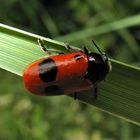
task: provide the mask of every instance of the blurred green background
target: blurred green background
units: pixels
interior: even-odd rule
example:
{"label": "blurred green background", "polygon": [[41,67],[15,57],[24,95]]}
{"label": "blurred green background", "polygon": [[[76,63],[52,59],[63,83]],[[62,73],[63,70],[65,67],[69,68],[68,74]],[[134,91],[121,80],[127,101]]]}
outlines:
{"label": "blurred green background", "polygon": [[[38,97],[27,93],[23,86],[21,77],[5,71],[1,69],[0,74],[0,140],[26,140],[67,140],[74,140],[72,139],[81,140],[140,140],[140,127],[123,120],[102,112],[94,107],[82,104],[66,96],[56,97]],[[51,1],[41,0],[9,0],[1,1],[0,8],[0,22],[27,31],[51,38],[56,39],[71,33],[81,31],[93,27],[99,27],[106,24],[130,17],[134,15],[140,14],[140,0],[135,0],[131,1],[125,0],[83,0],[81,3],[81,0],[55,0]],[[87,44],[90,49],[92,49],[91,39],[96,40],[103,50],[112,58],[136,66],[140,66],[139,48],[140,42],[140,26],[136,26],[129,28],[115,31],[89,37],[79,40],[69,39],[71,40],[70,44],[77,46],[81,46],[83,44]],[[60,40],[64,42],[68,40]]]}

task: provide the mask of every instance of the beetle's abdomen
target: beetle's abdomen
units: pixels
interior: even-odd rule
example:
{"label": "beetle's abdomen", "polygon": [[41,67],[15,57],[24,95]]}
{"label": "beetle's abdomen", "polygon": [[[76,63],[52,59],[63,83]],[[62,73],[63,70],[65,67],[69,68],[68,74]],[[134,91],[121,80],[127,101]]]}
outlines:
{"label": "beetle's abdomen", "polygon": [[44,58],[38,60],[29,65],[24,72],[23,76],[23,80],[26,87],[29,91],[35,94],[40,95],[57,95],[70,93],[78,91],[83,90],[90,87],[91,83],[87,80],[83,79],[87,71],[88,67],[88,60],[86,55],[82,52],[73,52],[75,53],[57,55],[52,57]]}

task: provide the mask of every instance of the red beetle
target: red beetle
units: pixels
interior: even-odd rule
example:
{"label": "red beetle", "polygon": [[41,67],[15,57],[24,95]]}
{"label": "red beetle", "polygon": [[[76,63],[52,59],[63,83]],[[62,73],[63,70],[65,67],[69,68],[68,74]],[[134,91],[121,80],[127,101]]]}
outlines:
{"label": "red beetle", "polygon": [[[106,75],[108,74],[111,69],[111,65],[110,62],[105,54],[101,52],[97,45],[96,45],[94,41],[93,42],[94,44],[100,53],[100,54],[93,52],[89,53],[86,47],[84,47],[84,50],[76,50],[72,49],[68,44],[65,45],[67,49],[74,51],[68,54],[60,53],[57,55],[49,57],[45,57],[38,60],[30,64],[29,65],[25,70],[23,74],[23,79],[25,86],[31,93],[42,96],[42,95],[49,96],[68,94],[76,93],[82,91],[87,90],[93,87],[97,87],[97,83],[105,79]],[[44,45],[43,41],[41,39],[37,39],[40,45],[45,52],[48,52],[47,48]]]}

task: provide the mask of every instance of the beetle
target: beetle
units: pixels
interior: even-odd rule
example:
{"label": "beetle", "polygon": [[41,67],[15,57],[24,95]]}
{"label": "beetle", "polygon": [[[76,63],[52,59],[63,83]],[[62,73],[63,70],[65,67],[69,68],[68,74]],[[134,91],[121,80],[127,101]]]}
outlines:
{"label": "beetle", "polygon": [[[111,70],[111,64],[107,57],[105,53],[103,53],[95,43],[92,39],[94,46],[98,49],[99,53],[93,52],[89,53],[88,49],[84,46],[83,50],[77,50],[71,47],[70,46],[70,45],[65,43],[65,45],[66,49],[70,50],[70,53],[62,53],[60,52],[56,55],[42,58],[28,65],[26,69],[24,70],[23,75],[23,80],[24,84],[27,89],[27,90],[36,95],[45,96],[50,96],[68,94],[77,93],[93,88],[97,88],[97,84],[101,81],[104,80],[107,75]],[[42,49],[44,51],[48,53],[50,52],[44,44],[43,40],[39,39],[38,38],[38,42]]]}

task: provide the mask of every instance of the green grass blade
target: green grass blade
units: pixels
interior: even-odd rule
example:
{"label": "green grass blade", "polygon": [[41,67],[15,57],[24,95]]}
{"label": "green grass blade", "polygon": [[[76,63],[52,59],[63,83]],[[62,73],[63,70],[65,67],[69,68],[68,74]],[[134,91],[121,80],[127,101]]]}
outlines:
{"label": "green grass blade", "polygon": [[[140,123],[140,88],[140,69],[123,63],[112,60],[113,69],[112,71],[107,78],[105,82],[104,81],[100,84],[99,85],[98,95],[99,95],[98,99],[99,100],[93,101],[93,90],[78,94],[78,98],[79,100],[88,104],[91,104],[97,107],[106,112],[108,112],[112,114],[126,119],[130,121],[139,125]],[[37,40],[40,36],[36,35],[16,29],[2,24],[0,24],[0,67],[4,69],[19,75],[22,76],[22,73],[26,66],[33,61],[37,59],[46,55],[45,53],[41,51],[39,47],[38,48]],[[63,46],[64,44],[47,38],[41,37],[45,40],[45,44],[52,49],[54,49],[66,52],[65,48]]]}
{"label": "green grass blade", "polygon": [[17,29],[1,24],[0,25],[0,67],[7,70],[19,75],[22,75],[23,69],[28,65],[26,64],[30,63],[35,60],[46,55],[38,46],[37,42],[37,38],[41,38],[45,40],[47,42],[45,42],[49,49],[50,46],[52,50],[53,49],[56,49],[62,51],[66,51],[64,47],[63,48],[64,43],[55,41],[48,38],[44,38],[38,35],[36,35]]}
{"label": "green grass blade", "polygon": [[69,42],[79,40],[90,37],[95,35],[99,35],[105,33],[107,33],[113,31],[122,29],[127,28],[133,26],[140,25],[140,14],[130,17],[128,17],[128,18],[115,21],[111,23],[106,24],[101,26],[101,24],[99,27],[95,27],[86,29],[81,30],[83,31],[78,31],[74,33],[69,34],[64,36],[62,36],[55,38],[55,39],[63,41],[67,41]]}
{"label": "green grass blade", "polygon": [[140,124],[140,100],[140,69],[129,66],[123,63],[117,62],[113,60],[112,59],[112,64],[113,68],[112,72],[109,74],[105,82],[103,82],[100,84],[99,85],[98,96],[98,100],[94,102],[93,101],[93,91],[88,91],[88,94],[82,93],[84,94],[78,94],[78,99],[86,103],[94,105],[100,108],[106,112],[109,112],[114,114],[120,117],[122,117],[129,120],[129,121],[133,121],[135,123]]}

